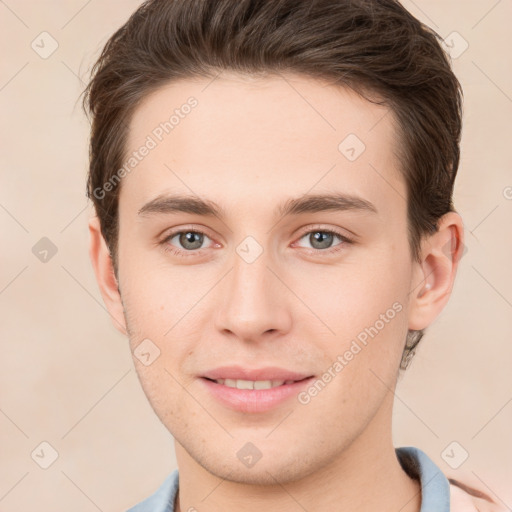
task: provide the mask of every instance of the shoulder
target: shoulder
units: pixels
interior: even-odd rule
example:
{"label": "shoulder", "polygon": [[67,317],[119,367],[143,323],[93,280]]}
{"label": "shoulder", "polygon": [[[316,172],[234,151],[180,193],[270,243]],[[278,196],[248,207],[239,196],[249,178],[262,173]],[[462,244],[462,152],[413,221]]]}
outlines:
{"label": "shoulder", "polygon": [[413,478],[417,479],[421,482],[422,494],[422,510],[431,510],[451,512],[511,512],[490,490],[471,472],[458,470],[454,472],[443,472],[426,453],[415,447],[409,446],[396,448],[396,452],[403,469]]}
{"label": "shoulder", "polygon": [[450,512],[506,512],[510,510],[497,500],[493,499],[490,492],[484,490],[481,482],[471,475],[466,473],[456,477],[447,476],[450,487]]}

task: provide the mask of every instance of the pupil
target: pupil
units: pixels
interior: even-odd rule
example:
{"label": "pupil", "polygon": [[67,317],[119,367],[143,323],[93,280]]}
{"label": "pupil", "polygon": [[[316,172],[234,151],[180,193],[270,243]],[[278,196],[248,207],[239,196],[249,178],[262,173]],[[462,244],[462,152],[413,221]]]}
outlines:
{"label": "pupil", "polygon": [[315,242],[320,242],[320,248],[329,248],[332,237],[332,234],[330,234],[323,232],[315,232],[313,235]]}
{"label": "pupil", "polygon": [[[202,243],[202,236],[200,233],[192,232],[187,232],[182,234],[180,238],[180,242],[184,248],[192,250],[200,247]],[[187,244],[192,244],[192,247],[191,247]]]}

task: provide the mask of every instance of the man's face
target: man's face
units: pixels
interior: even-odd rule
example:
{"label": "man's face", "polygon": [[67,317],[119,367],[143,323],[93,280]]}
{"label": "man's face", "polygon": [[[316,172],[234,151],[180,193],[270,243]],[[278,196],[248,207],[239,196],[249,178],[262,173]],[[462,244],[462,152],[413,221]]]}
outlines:
{"label": "man's face", "polygon": [[[139,354],[134,360],[142,386],[157,415],[189,456],[216,476],[244,482],[265,483],[285,482],[311,474],[340,458],[351,447],[363,442],[377,446],[390,427],[392,395],[408,326],[409,293],[416,283],[407,239],[406,190],[394,153],[397,142],[391,111],[363,99],[350,90],[338,88],[308,78],[290,75],[254,80],[224,73],[219,79],[175,82],[148,96],[131,119],[127,156],[145,144],[152,148],[123,179],[119,205],[119,283],[132,350]],[[220,367],[233,367],[249,370],[279,368],[311,379],[272,390],[237,390],[204,378]],[[355,208],[309,209],[284,215],[279,211],[289,200],[334,193],[360,199]],[[147,205],[156,199],[177,195],[211,202],[223,211],[216,216]],[[166,121],[179,108],[173,127],[166,133],[159,124]],[[181,108],[191,96],[198,101],[192,108]],[[252,401],[249,393],[260,394]]]}

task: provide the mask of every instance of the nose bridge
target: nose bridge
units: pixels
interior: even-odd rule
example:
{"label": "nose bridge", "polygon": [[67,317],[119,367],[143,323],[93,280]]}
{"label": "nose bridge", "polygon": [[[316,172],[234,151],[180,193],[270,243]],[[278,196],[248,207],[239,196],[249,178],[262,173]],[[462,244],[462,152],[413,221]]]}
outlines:
{"label": "nose bridge", "polygon": [[263,297],[268,299],[269,277],[270,272],[268,268],[270,263],[269,252],[264,250],[254,239],[242,242],[236,249],[236,253],[233,258],[232,287],[235,294],[241,294],[245,298],[252,297],[252,300],[261,300]]}
{"label": "nose bridge", "polygon": [[235,249],[232,260],[232,270],[227,277],[227,282],[224,289],[225,296],[221,302],[218,318],[218,328],[222,330],[229,330],[240,338],[254,339],[270,330],[281,330],[286,328],[288,319],[285,299],[283,295],[282,285],[269,268],[273,267],[270,251],[264,249],[260,243],[252,237],[246,237]]}

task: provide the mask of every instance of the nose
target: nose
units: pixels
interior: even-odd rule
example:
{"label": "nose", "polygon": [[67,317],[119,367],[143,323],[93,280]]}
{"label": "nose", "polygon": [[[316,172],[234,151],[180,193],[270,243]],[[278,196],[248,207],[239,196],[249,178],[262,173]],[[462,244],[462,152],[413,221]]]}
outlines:
{"label": "nose", "polygon": [[283,283],[284,279],[280,276],[267,252],[263,251],[256,260],[251,262],[236,252],[234,253],[232,269],[222,282],[217,298],[219,303],[216,316],[216,328],[225,335],[229,335],[242,341],[255,342],[287,332],[291,326],[291,313],[288,305],[292,295]]}

